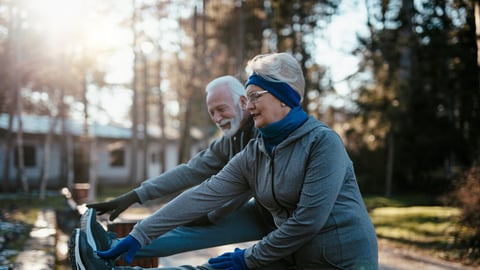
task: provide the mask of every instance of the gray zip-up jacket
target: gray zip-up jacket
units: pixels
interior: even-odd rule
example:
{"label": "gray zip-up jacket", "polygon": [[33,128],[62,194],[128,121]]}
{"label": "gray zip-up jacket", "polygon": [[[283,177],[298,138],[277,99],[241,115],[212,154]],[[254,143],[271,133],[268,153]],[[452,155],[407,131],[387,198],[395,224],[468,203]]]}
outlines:
{"label": "gray zip-up jacket", "polygon": [[[186,189],[199,184],[220,171],[228,162],[231,159],[246,146],[251,139],[255,139],[258,135],[258,131],[254,126],[252,118],[249,118],[248,122],[231,137],[222,136],[221,138],[215,140],[205,149],[199,152],[186,163],[177,166],[156,177],[144,181],[138,188],[134,189],[138,196],[142,204],[149,200],[160,198],[178,193]],[[246,193],[243,197],[230,202],[223,207],[209,213],[209,220],[214,222],[245,203],[252,196]]]}
{"label": "gray zip-up jacket", "polygon": [[143,245],[147,245],[156,237],[180,225],[199,217],[248,190],[253,191],[256,200],[272,214],[277,228],[245,251],[246,264],[250,268],[255,268],[294,254],[308,245],[313,245],[308,256],[300,255],[303,261],[321,257],[326,261],[342,268],[351,268],[359,259],[375,264],[378,259],[378,252],[375,232],[362,199],[355,176],[352,163],[339,136],[324,124],[310,117],[303,125],[293,132],[273,150],[272,156],[268,154],[261,138],[250,142],[245,149],[233,158],[219,173],[200,185],[183,193],[151,216],[138,223],[130,233]]}

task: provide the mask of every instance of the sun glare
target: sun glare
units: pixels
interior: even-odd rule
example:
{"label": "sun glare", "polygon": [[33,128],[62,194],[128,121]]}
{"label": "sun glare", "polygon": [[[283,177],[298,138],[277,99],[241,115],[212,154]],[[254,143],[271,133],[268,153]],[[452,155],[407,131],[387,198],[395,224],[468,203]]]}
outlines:
{"label": "sun glare", "polygon": [[[131,0],[23,0],[16,3],[22,12],[22,18],[24,27],[40,35],[48,48],[46,52],[54,57],[64,55],[73,59],[92,59],[93,68],[97,68],[106,72],[109,83],[128,84],[131,77],[131,42],[132,36],[130,27],[122,26],[120,22],[127,20],[131,17]],[[113,121],[121,121],[120,118],[125,118],[132,98],[128,96],[129,89],[117,89],[108,95],[99,95],[100,90],[89,91],[89,95],[96,94],[89,97],[90,102],[100,102],[107,101],[111,103],[106,108]],[[101,120],[106,118],[103,111],[97,111],[93,108],[89,108],[91,115]],[[83,113],[83,108],[79,107],[73,111]]]}
{"label": "sun glare", "polygon": [[36,0],[30,0],[27,5],[34,20],[36,27],[49,33],[57,33],[61,34],[64,32],[69,30],[69,28],[76,27],[84,15],[85,6],[85,2],[76,0],[44,0],[40,1]]}
{"label": "sun glare", "polygon": [[[111,9],[117,9],[118,4],[124,6],[124,1],[119,1],[115,4],[109,1],[102,2],[89,0],[27,0],[23,2],[28,12],[28,18],[29,26],[41,33],[48,39],[63,45],[64,48],[71,44],[79,45],[87,49],[95,51],[106,48],[112,47],[115,43],[119,43],[121,38],[125,39],[125,33],[120,33],[117,21],[119,12],[115,13]],[[109,9],[109,5],[113,6]]]}

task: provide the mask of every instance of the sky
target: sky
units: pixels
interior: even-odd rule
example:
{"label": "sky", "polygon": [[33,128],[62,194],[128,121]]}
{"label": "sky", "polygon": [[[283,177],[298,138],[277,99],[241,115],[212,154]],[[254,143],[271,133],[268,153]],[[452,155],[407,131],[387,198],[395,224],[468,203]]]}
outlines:
{"label": "sky", "polygon": [[348,96],[350,92],[349,88],[344,79],[355,72],[357,69],[359,59],[350,53],[355,47],[357,43],[357,35],[365,36],[369,34],[366,25],[366,17],[367,19],[366,9],[363,1],[342,1],[340,8],[340,15],[335,16],[326,31],[325,38],[316,40],[316,57],[317,63],[324,65],[330,69],[330,74],[337,90],[337,93],[341,96]]}

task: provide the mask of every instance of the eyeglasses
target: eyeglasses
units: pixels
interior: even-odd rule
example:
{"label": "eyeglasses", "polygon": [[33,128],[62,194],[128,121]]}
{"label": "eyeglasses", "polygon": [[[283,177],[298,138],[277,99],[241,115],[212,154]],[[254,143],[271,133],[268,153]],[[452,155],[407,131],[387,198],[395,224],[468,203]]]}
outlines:
{"label": "eyeglasses", "polygon": [[253,104],[257,103],[259,98],[263,95],[269,92],[265,90],[263,91],[256,91],[252,92],[247,95],[247,103],[253,103]]}

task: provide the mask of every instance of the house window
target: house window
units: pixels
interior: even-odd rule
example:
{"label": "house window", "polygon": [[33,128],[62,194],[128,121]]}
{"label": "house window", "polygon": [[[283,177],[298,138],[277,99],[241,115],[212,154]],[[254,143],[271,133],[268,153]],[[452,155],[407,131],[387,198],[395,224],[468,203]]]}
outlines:
{"label": "house window", "polygon": [[118,148],[116,149],[110,150],[110,166],[113,167],[121,167],[125,166],[125,150],[123,149],[118,149]]}
{"label": "house window", "polygon": [[[36,150],[35,146],[29,145],[24,145],[23,148],[23,162],[25,167],[35,167],[36,165]],[[19,162],[18,164],[19,156],[19,147],[17,146],[15,147],[14,156],[14,164],[17,169],[19,164]]]}
{"label": "house window", "polygon": [[159,162],[160,154],[159,152],[155,152],[151,154],[151,163],[154,164],[155,164]]}

